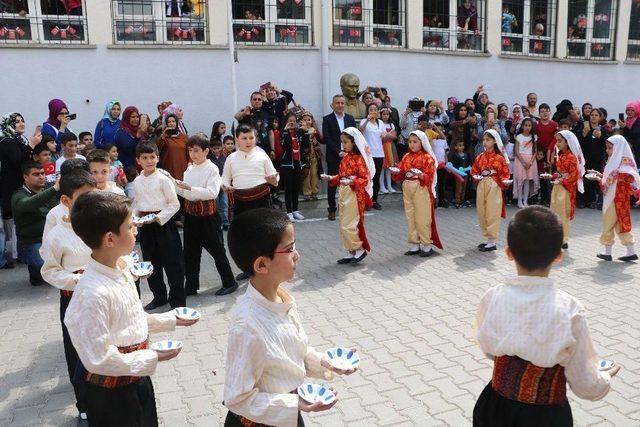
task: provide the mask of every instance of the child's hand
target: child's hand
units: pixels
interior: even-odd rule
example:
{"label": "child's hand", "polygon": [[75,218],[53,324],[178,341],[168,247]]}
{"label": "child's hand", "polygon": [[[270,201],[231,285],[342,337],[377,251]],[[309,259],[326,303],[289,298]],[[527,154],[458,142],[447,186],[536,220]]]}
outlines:
{"label": "child's hand", "polygon": [[231,186],[225,186],[223,185],[222,187],[224,192],[229,193],[233,193],[235,190],[235,188]]}
{"label": "child's hand", "polygon": [[341,157],[341,158],[345,156],[346,154],[346,152],[342,151],[339,153],[339,157]]}
{"label": "child's hand", "polygon": [[[336,368],[329,364],[325,357],[321,360],[321,366],[339,375],[350,375],[357,371],[357,368],[350,369],[346,370],[343,370]],[[356,352],[356,349],[350,349],[355,352]]]}
{"label": "child's hand", "polygon": [[326,181],[328,181],[332,179],[332,176],[325,174],[321,174],[320,176],[321,180]]}
{"label": "child's hand", "polygon": [[198,322],[199,319],[194,319],[186,320],[188,319],[183,319],[176,317],[176,326],[186,326],[184,327],[190,326]]}
{"label": "child's hand", "polygon": [[337,398],[330,404],[326,405],[321,402],[317,402],[313,404],[309,403],[300,397],[299,398],[299,402],[298,406],[300,411],[305,412],[320,412],[328,410],[332,408],[338,401],[337,396],[338,393],[331,387],[329,388]]}
{"label": "child's hand", "polygon": [[611,370],[605,371],[612,377],[613,377],[620,371],[621,367],[620,365],[616,364],[610,369]]}
{"label": "child's hand", "polygon": [[396,174],[400,172],[400,169],[396,167],[389,167],[389,171],[390,170],[392,174]]}
{"label": "child's hand", "polygon": [[176,186],[182,189],[189,191],[191,190],[191,186],[182,181],[176,180],[175,179]]}
{"label": "child's hand", "polygon": [[179,348],[174,350],[168,351],[156,352],[158,356],[158,361],[166,361],[174,358],[177,357],[181,350],[181,348]]}
{"label": "child's hand", "polygon": [[277,186],[278,184],[278,173],[268,176],[265,178],[267,182],[273,186]]}

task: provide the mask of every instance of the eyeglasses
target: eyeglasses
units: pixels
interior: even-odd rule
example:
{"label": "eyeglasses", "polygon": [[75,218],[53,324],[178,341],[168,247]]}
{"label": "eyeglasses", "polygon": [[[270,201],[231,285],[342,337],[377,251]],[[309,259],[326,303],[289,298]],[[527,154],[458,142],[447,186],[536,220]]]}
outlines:
{"label": "eyeglasses", "polygon": [[288,254],[292,253],[296,251],[296,248],[295,243],[288,248],[280,250],[277,250],[273,253],[278,254]]}

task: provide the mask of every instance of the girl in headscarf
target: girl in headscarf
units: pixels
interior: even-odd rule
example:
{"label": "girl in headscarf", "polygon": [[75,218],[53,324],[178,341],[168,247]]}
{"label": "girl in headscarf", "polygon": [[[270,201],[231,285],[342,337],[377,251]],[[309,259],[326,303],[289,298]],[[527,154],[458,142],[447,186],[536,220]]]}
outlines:
{"label": "girl in headscarf", "polygon": [[48,103],[49,115],[48,120],[44,123],[43,123],[41,131],[42,135],[48,135],[55,139],[56,143],[57,151],[61,151],[61,134],[72,132],[68,125],[70,121],[69,117],[69,111],[64,101],[57,99],[53,99]]}
{"label": "girl in headscarf", "polygon": [[473,164],[471,172],[473,179],[477,182],[476,201],[477,213],[481,230],[487,241],[478,245],[480,252],[496,251],[496,242],[499,232],[501,219],[506,217],[503,191],[511,184],[508,165],[509,161],[499,134],[492,128],[483,133],[483,146],[485,151],[476,158]]}
{"label": "girl in headscarf", "polygon": [[443,249],[438,234],[435,216],[435,206],[437,179],[437,171],[438,162],[435,154],[425,133],[419,130],[411,132],[408,142],[409,151],[395,168],[390,168],[393,174],[393,178],[398,182],[404,181],[402,185],[404,206],[408,227],[408,242],[411,248],[404,254],[409,256],[418,254],[422,257],[429,257],[434,253],[433,246]]}
{"label": "girl in headscarf", "polygon": [[630,145],[622,135],[615,135],[608,138],[606,142],[606,152],[609,157],[603,173],[592,170],[588,170],[587,178],[599,181],[604,197],[602,213],[603,227],[600,242],[604,247],[604,251],[599,253],[596,257],[608,261],[612,261],[612,246],[614,242],[614,233],[618,235],[619,240],[626,248],[626,255],[618,258],[622,261],[633,261],[638,259],[634,246],[634,239],[631,233],[632,226],[631,222],[630,201],[632,195],[640,200],[640,178]]}
{"label": "girl in headscarf", "polygon": [[97,125],[94,134],[94,143],[96,148],[105,148],[103,147],[114,143],[114,137],[116,132],[120,127],[120,122],[121,106],[119,102],[115,100],[111,100],[106,104],[104,113],[102,118]]}
{"label": "girl in headscarf", "polygon": [[449,121],[453,121],[455,117],[454,112],[455,107],[459,104],[459,100],[455,97],[450,97],[448,98],[447,99],[447,109],[445,112],[449,118]]}
{"label": "girl in headscarf", "polygon": [[181,106],[177,104],[171,104],[163,110],[162,115],[165,121],[168,115],[175,115],[178,120],[178,128],[180,132],[188,135],[188,132],[183,122],[183,116],[184,112]]}
{"label": "girl in headscarf", "polygon": [[165,117],[164,128],[162,135],[158,138],[156,142],[160,155],[160,163],[163,169],[167,171],[176,180],[182,181],[184,176],[184,171],[188,168],[189,158],[187,144],[188,136],[178,130],[178,119],[175,115],[171,114]]}
{"label": "girl in headscarf", "polygon": [[318,180],[319,176],[322,172],[322,152],[320,148],[320,144],[322,140],[322,136],[312,114],[308,111],[304,111],[301,116],[301,128],[306,130],[310,137],[309,165],[305,170],[303,176],[303,193],[306,200],[318,200]]}
{"label": "girl in headscarf", "polygon": [[345,154],[340,163],[338,176],[321,175],[322,179],[328,181],[331,186],[339,186],[340,231],[343,245],[348,253],[346,257],[339,260],[338,264],[355,264],[361,261],[366,257],[370,247],[364,227],[364,215],[365,207],[372,207],[373,184],[372,180],[375,175],[375,166],[368,144],[360,131],[350,126],[341,133],[340,138]]}
{"label": "girl in headscarf", "polygon": [[125,108],[122,119],[120,123],[120,127],[116,132],[114,136],[114,145],[118,148],[119,158],[125,168],[136,165],[135,156],[135,151],[138,144],[141,140],[140,135],[141,134],[140,127],[140,115],[138,110],[135,106],[130,106]]}
{"label": "girl in headscarf", "polygon": [[640,100],[628,103],[625,110],[626,120],[618,122],[619,126],[622,131],[622,135],[629,141],[637,165],[640,163],[640,119]]}
{"label": "girl in headscarf", "polygon": [[577,192],[584,193],[584,188],[583,177],[585,173],[585,160],[578,140],[576,136],[573,132],[567,130],[563,130],[556,134],[556,163],[557,173],[551,176],[543,176],[543,178],[548,178],[552,179],[553,186],[551,197],[550,209],[561,219],[563,227],[563,249],[568,249],[568,239],[570,234],[571,224],[575,214]]}

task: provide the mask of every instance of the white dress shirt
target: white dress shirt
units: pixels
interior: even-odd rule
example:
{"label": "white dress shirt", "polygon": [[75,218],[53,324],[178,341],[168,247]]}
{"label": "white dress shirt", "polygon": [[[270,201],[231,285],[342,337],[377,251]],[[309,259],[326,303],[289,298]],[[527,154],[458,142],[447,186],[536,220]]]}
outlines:
{"label": "white dress shirt", "polygon": [[111,181],[107,181],[105,189],[101,190],[97,189],[100,191],[105,191],[109,192],[126,197],[125,193],[115,182]]}
{"label": "white dress shirt", "polygon": [[383,158],[384,156],[382,137],[382,133],[386,131],[386,125],[380,120],[375,124],[366,119],[362,119],[359,126],[366,126],[362,133],[370,148],[371,152],[371,156],[375,158]]}
{"label": "white dress shirt", "polygon": [[344,131],[345,127],[344,120],[345,116],[344,114],[340,115],[334,112],[339,128],[340,132]]}
{"label": "white dress shirt", "polygon": [[271,176],[277,173],[270,158],[265,152],[254,147],[250,152],[244,152],[239,150],[229,155],[226,159],[222,177],[223,184],[227,187],[232,187],[236,189],[249,189],[266,183],[266,177]]}
{"label": "white dress shirt", "polygon": [[215,200],[219,194],[222,183],[222,180],[217,166],[208,159],[199,165],[194,164],[190,164],[184,173],[184,177],[183,182],[191,186],[191,190],[185,190],[176,186],[176,190],[178,194],[188,200],[193,201]]}
{"label": "white dress shirt", "polygon": [[136,196],[133,202],[133,209],[135,214],[139,216],[139,212],[158,212],[158,218],[161,225],[163,225],[173,217],[180,207],[173,181],[168,177],[157,170],[151,174],[145,177],[144,172],[137,176],[133,183],[134,191]]}
{"label": "white dress shirt", "polygon": [[518,357],[540,367],[549,368],[558,364],[565,367],[565,375],[572,390],[580,398],[591,400],[599,400],[607,394],[610,388],[610,374],[597,370],[598,358],[590,334],[585,310],[578,300],[564,291],[557,289],[552,279],[527,276],[513,276],[506,278],[505,282],[488,290],[481,300],[476,319],[477,335],[478,341],[485,354],[491,359],[505,355]]}
{"label": "white dress shirt", "polygon": [[62,222],[53,227],[43,240],[42,245],[39,251],[44,263],[41,269],[41,273],[44,280],[51,285],[59,289],[64,290],[73,291],[81,275],[73,271],[84,270],[91,257],[91,250],[76,234],[73,230],[70,222],[62,220]]}
{"label": "white dress shirt", "polygon": [[84,273],[76,286],[74,294],[67,309],[64,321],[74,347],[87,371],[96,374],[108,376],[148,376],[154,374],[158,360],[157,353],[151,349],[140,350],[125,354],[118,351],[118,347],[130,346],[143,342],[148,338],[149,332],[161,332],[175,330],[176,318],[173,312],[158,314],[149,314],[145,313],[137,293],[133,278],[128,270],[130,266],[122,257],[118,262],[118,267],[114,269],[99,263],[91,258]]}
{"label": "white dress shirt", "polygon": [[[62,165],[65,161],[70,160],[70,159],[65,158],[63,154],[61,157],[56,160],[55,165],[55,170],[58,175],[60,173],[60,169]],[[87,159],[83,156],[84,155],[76,154],[74,158],[78,158],[86,160]]]}
{"label": "white dress shirt", "polygon": [[45,221],[45,225],[43,231],[43,236],[42,240],[44,241],[48,233],[52,230],[54,226],[62,222],[64,217],[68,217],[70,213],[67,207],[63,204],[59,203],[47,213]]}
{"label": "white dress shirt", "polygon": [[314,350],[308,343],[308,338],[301,324],[293,298],[282,288],[277,292],[283,303],[270,302],[250,284],[245,294],[239,299],[232,316],[228,338],[224,400],[225,404],[230,411],[258,423],[276,426],[296,426],[298,414],[298,395],[290,392],[297,389],[307,375],[328,380],[333,377],[332,372],[321,366],[322,354]]}

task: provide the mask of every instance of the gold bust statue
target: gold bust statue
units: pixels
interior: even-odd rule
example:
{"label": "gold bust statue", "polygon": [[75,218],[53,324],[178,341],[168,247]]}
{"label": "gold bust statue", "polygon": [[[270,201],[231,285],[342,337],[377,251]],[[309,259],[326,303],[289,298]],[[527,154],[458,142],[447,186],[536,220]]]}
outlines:
{"label": "gold bust statue", "polygon": [[358,99],[359,86],[360,82],[359,78],[356,74],[348,73],[342,76],[340,80],[340,84],[342,92],[346,99],[346,105],[345,112],[353,116],[357,121],[366,117],[366,107],[364,103]]}

